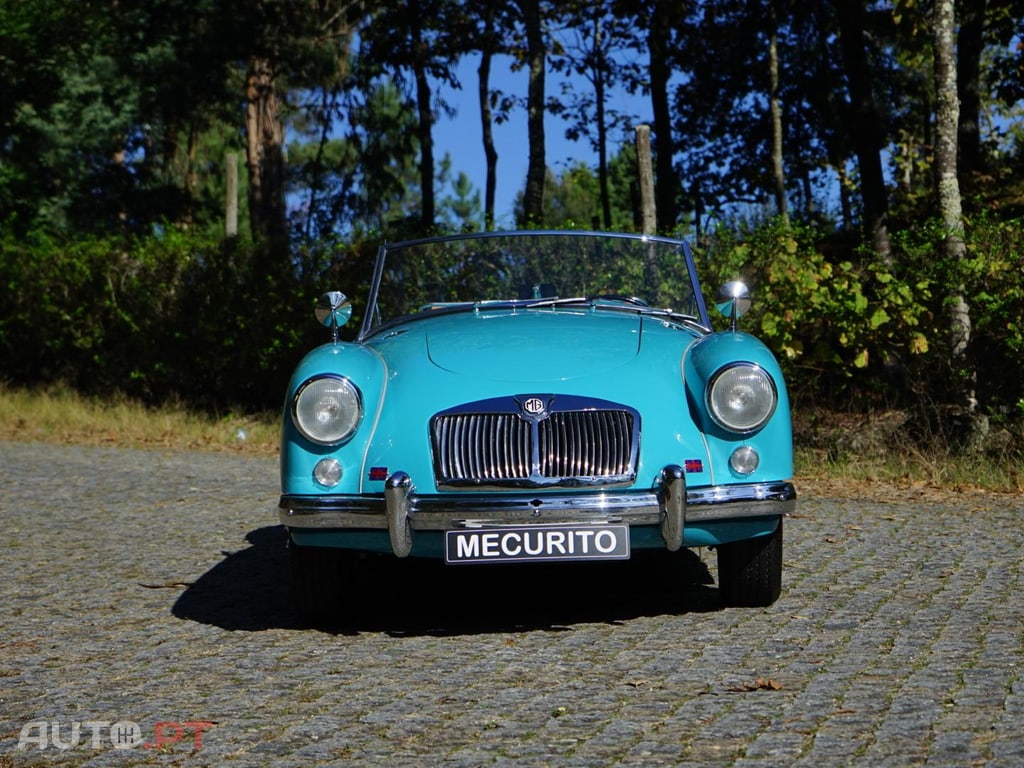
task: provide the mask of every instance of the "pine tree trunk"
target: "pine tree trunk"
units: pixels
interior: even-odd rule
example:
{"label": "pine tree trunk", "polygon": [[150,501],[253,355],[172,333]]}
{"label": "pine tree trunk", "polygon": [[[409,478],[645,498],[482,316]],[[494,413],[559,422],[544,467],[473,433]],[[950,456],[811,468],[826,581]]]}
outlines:
{"label": "pine tree trunk", "polygon": [[544,43],[540,5],[539,0],[519,0],[525,28],[529,74],[527,105],[529,157],[523,214],[526,224],[541,222],[543,218],[544,183],[546,174],[545,135],[544,126],[545,100],[546,51]]}
{"label": "pine tree trunk", "polygon": [[418,135],[420,151],[421,223],[425,235],[435,227],[436,209],[434,189],[434,161],[432,131],[433,121],[433,112],[431,106],[431,92],[426,70],[429,54],[423,41],[418,17],[419,5],[414,3],[409,6],[414,17],[411,24],[412,44],[416,53],[413,63],[413,71],[416,88],[416,97],[418,116]]}
{"label": "pine tree trunk", "polygon": [[865,231],[874,251],[886,262],[891,261],[891,246],[888,230],[888,203],[881,158],[882,145],[879,115],[872,96],[872,78],[864,39],[865,19],[863,0],[842,0],[836,4],[839,15],[841,48],[851,101],[851,120],[858,128],[852,132],[855,153],[858,159]]}
{"label": "pine tree trunk", "polygon": [[776,2],[770,3],[772,28],[770,32],[769,49],[770,99],[770,111],[772,130],[772,149],[771,154],[777,212],[784,223],[788,225],[789,221],[785,187],[785,177],[783,159],[783,130],[781,108],[779,97],[779,74],[777,20]]}
{"label": "pine tree trunk", "polygon": [[601,22],[600,13],[595,12],[593,23],[593,36],[592,45],[596,62],[593,73],[598,143],[598,170],[599,190],[602,215],[602,224],[605,229],[610,229],[612,225],[611,205],[609,187],[609,173],[607,156],[608,150],[608,139],[606,105],[606,86],[607,68],[601,38]]}
{"label": "pine tree trunk", "polygon": [[[478,70],[478,94],[482,126],[482,133],[486,165],[484,222],[485,230],[493,230],[495,222],[496,168],[498,158],[493,135],[493,116],[490,101],[490,76],[492,52],[485,44]],[[484,39],[489,41],[493,28],[493,19],[490,14],[486,18]]]}
{"label": "pine tree trunk", "polygon": [[983,170],[980,136],[981,103],[983,86],[981,82],[981,59],[985,49],[984,34],[984,19],[986,7],[986,0],[962,3],[962,17],[956,45],[957,93],[960,104],[960,114],[958,122],[958,176],[967,191],[973,186],[975,174]]}
{"label": "pine tree trunk", "polygon": [[421,222],[426,234],[433,228],[436,216],[436,209],[434,189],[434,159],[432,133],[433,115],[430,104],[431,93],[422,57],[418,57],[414,66],[414,75],[416,84],[418,113],[418,132],[420,147],[420,179],[422,206]]}
{"label": "pine tree trunk", "polygon": [[284,188],[283,127],[280,114],[280,105],[275,86],[273,65],[268,58],[254,56],[249,59],[246,80],[246,132],[249,185],[249,207],[250,225],[253,238],[264,247],[267,253],[278,253],[287,248],[287,231]]}
{"label": "pine tree trunk", "polygon": [[674,145],[672,130],[672,116],[669,94],[669,81],[672,73],[667,59],[669,51],[668,33],[675,20],[671,17],[672,11],[667,0],[655,0],[649,22],[648,37],[651,98],[653,121],[653,130],[656,142],[655,169],[655,193],[657,213],[662,228],[667,231],[675,227],[678,217],[679,186],[673,165]]}

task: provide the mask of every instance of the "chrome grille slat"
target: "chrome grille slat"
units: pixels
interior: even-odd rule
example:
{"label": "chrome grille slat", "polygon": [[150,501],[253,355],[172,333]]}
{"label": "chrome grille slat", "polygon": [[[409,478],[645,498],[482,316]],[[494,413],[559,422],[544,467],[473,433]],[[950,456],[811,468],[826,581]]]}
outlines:
{"label": "chrome grille slat", "polygon": [[634,411],[607,409],[559,410],[535,420],[524,418],[515,412],[445,413],[435,416],[430,425],[436,478],[440,486],[529,486],[625,483],[634,478],[639,435]]}

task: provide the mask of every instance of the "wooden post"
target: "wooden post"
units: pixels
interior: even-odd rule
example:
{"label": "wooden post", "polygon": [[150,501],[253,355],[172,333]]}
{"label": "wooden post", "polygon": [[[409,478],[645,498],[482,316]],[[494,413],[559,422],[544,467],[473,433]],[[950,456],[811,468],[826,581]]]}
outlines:
{"label": "wooden post", "polygon": [[638,165],[638,173],[641,207],[641,233],[651,235],[656,234],[657,226],[654,187],[653,169],[650,140],[650,125],[639,125],[636,129],[636,146]]}
{"label": "wooden post", "polygon": [[238,176],[237,153],[229,152],[225,156],[226,180],[225,221],[225,234],[228,239],[238,236]]}

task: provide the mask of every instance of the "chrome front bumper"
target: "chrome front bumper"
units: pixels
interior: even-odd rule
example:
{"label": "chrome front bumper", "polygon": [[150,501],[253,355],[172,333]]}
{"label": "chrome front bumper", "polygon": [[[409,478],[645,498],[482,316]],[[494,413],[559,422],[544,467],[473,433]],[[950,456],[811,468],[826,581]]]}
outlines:
{"label": "chrome front bumper", "polygon": [[461,528],[549,523],[614,523],[632,526],[659,525],[668,550],[680,549],[686,524],[790,514],[796,506],[795,486],[785,481],[686,489],[684,469],[673,464],[662,470],[660,486],[652,491],[613,491],[597,493],[547,492],[533,496],[521,494],[464,494],[418,495],[409,474],[397,471],[387,479],[383,496],[282,495],[279,504],[280,522],[287,527],[310,529],[388,529],[393,553],[405,558],[412,549],[412,538],[415,531],[443,531]]}

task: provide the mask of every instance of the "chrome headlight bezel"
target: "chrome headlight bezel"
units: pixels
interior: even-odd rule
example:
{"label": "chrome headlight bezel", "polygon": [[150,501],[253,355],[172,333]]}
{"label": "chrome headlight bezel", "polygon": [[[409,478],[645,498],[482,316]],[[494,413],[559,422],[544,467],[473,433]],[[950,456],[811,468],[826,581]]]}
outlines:
{"label": "chrome headlight bezel", "polygon": [[[761,366],[747,362],[735,362],[718,369],[708,381],[705,394],[705,403],[709,414],[716,425],[729,432],[745,435],[761,429],[773,416],[778,404],[778,390],[774,378]],[[726,408],[731,401],[736,407]]]}
{"label": "chrome headlight bezel", "polygon": [[335,375],[318,375],[308,379],[299,386],[292,399],[291,408],[292,421],[299,433],[309,441],[319,445],[339,445],[350,439],[358,428],[363,416],[363,399],[359,388],[346,377]]}

